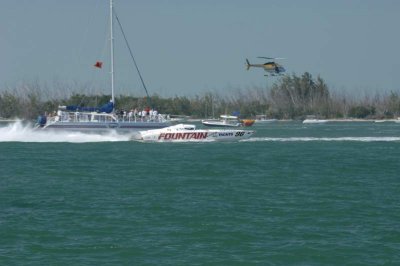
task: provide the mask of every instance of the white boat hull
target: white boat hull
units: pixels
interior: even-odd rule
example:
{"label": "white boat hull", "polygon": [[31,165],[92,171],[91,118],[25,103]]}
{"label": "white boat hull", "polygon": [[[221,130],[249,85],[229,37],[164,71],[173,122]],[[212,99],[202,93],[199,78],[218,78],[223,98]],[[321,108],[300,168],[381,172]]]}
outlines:
{"label": "white boat hull", "polygon": [[223,115],[222,116],[221,114],[220,119],[216,120],[215,119],[209,120],[202,120],[202,124],[209,127],[240,127],[244,125],[239,121],[239,120],[237,116]]}
{"label": "white boat hull", "polygon": [[240,127],[243,125],[240,123],[227,123],[223,121],[202,121],[202,124],[206,126],[213,127]]}
{"label": "white boat hull", "polygon": [[157,129],[164,128],[170,126],[170,123],[164,122],[104,122],[58,122],[51,124],[39,129],[48,130],[76,131],[84,132],[87,131],[93,132],[91,131],[100,132],[114,130],[120,132],[124,132],[137,131],[149,129]]}
{"label": "white boat hull", "polygon": [[321,124],[329,122],[327,121],[329,120],[313,119],[305,119],[303,122],[303,124]]}
{"label": "white boat hull", "polygon": [[276,119],[261,119],[259,120],[255,120],[255,123],[261,123],[259,124],[264,123],[271,123],[279,121]]}
{"label": "white boat hull", "polygon": [[197,131],[193,125],[188,125],[181,124],[161,129],[142,131],[139,132],[133,136],[133,140],[136,140],[146,142],[199,142],[222,141],[237,141],[248,138],[254,134],[254,131],[247,130],[213,129],[198,129]]}

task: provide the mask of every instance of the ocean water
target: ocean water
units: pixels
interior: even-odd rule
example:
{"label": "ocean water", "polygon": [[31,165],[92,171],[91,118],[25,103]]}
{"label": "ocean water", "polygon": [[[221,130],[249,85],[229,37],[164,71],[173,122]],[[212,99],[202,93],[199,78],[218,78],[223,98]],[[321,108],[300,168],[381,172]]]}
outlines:
{"label": "ocean water", "polygon": [[250,139],[242,142],[224,143],[142,143],[129,141],[129,137],[116,134],[90,135],[79,133],[53,133],[33,131],[28,127],[18,123],[0,126],[0,265],[400,265],[400,123],[330,123],[322,125],[304,125],[295,121],[252,126],[258,132]]}

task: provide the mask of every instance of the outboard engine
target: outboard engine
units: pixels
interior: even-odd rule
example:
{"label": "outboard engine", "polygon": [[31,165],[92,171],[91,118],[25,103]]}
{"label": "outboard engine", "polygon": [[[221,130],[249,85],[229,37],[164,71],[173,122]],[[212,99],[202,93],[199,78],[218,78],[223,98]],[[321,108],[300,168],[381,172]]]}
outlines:
{"label": "outboard engine", "polygon": [[37,119],[37,125],[40,127],[44,127],[46,125],[47,121],[47,117],[44,115],[39,115]]}

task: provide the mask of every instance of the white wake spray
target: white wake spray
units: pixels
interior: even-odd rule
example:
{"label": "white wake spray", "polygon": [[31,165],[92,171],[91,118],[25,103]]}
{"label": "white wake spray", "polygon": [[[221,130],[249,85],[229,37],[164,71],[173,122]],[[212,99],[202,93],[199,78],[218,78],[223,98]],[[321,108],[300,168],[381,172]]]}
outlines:
{"label": "white wake spray", "polygon": [[33,124],[24,124],[20,121],[0,126],[0,142],[65,142],[76,143],[99,142],[106,142],[129,141],[131,137],[130,135],[120,135],[114,131],[106,134],[102,133],[88,133],[78,132],[56,131],[49,131],[38,129],[34,129]]}
{"label": "white wake spray", "polygon": [[[20,121],[11,123],[0,125],[0,142],[61,142],[78,143],[101,142],[118,142],[129,141],[133,138],[131,134],[119,134],[114,131],[107,133],[89,133],[79,132],[57,131],[50,131],[38,129],[34,129],[33,124],[25,124]],[[380,136],[376,136],[374,137],[292,137],[282,138],[260,137],[254,137],[246,140],[242,140],[239,142],[400,142],[400,137]]]}

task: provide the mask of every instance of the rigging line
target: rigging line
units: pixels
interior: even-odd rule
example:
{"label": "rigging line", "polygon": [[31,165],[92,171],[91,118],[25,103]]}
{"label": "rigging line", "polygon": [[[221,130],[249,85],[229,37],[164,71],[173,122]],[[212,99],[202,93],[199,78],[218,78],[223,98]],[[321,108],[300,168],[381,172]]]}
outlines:
{"label": "rigging line", "polygon": [[141,81],[143,87],[146,93],[147,97],[150,107],[154,107],[152,105],[152,102],[145,84],[141,74],[139,70],[138,66],[134,57],[132,51],[128,42],[125,34],[119,19],[115,10],[114,8],[114,14],[120,28],[123,36],[131,57],[134,63],[136,69]]}

